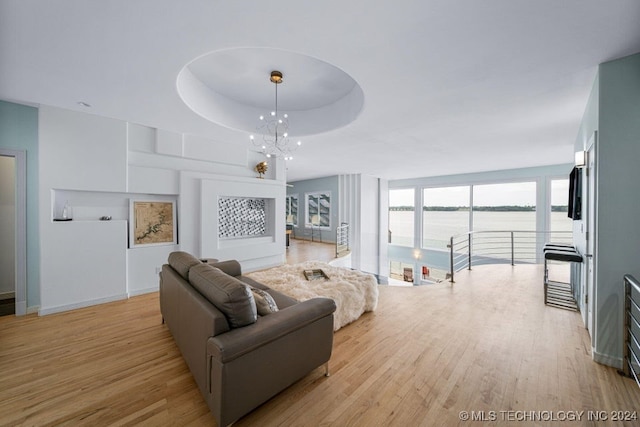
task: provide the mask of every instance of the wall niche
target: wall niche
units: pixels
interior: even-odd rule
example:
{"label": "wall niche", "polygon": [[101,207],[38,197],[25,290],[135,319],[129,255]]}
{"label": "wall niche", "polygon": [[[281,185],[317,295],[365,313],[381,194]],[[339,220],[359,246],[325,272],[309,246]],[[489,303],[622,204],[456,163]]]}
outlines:
{"label": "wall niche", "polygon": [[263,198],[223,197],[218,197],[218,214],[219,218],[218,237],[222,239],[234,238],[255,237],[265,236],[267,229],[267,201]]}

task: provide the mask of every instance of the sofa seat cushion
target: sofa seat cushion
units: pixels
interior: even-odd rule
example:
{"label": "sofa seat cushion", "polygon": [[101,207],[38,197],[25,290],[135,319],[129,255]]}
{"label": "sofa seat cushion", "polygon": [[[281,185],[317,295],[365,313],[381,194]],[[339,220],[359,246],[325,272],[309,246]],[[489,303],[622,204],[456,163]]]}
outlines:
{"label": "sofa seat cushion", "polygon": [[179,251],[175,251],[170,254],[168,258],[168,263],[180,276],[186,280],[188,280],[188,276],[190,268],[196,265],[201,264],[200,260],[192,255],[186,252]]}
{"label": "sofa seat cushion", "polygon": [[257,309],[253,294],[250,287],[233,277],[226,274],[222,271],[208,264],[201,263],[190,268],[189,273],[189,280],[192,286],[197,290],[208,300],[225,315],[231,328],[236,328],[246,326],[255,323],[257,319]]}

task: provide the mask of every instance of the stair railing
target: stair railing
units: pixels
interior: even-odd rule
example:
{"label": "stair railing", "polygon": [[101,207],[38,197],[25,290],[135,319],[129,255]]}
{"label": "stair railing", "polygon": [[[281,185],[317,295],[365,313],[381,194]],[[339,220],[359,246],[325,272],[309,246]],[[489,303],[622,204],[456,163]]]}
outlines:
{"label": "stair railing", "polygon": [[343,222],[336,230],[336,258],[346,254],[350,251],[349,240],[349,224]]}
{"label": "stair railing", "polygon": [[640,336],[640,284],[634,276],[628,274],[624,276],[624,334],[623,361],[622,374],[629,377],[633,377],[640,387],[640,359],[640,344],[637,337]]}
{"label": "stair railing", "polygon": [[448,278],[453,284],[455,273],[465,268],[471,269],[472,265],[503,263],[514,265],[518,263],[540,263],[543,259],[543,245],[548,242],[559,243],[572,243],[572,231],[526,231],[504,230],[488,231],[476,231],[464,233],[451,237],[447,245],[449,252],[449,267]]}

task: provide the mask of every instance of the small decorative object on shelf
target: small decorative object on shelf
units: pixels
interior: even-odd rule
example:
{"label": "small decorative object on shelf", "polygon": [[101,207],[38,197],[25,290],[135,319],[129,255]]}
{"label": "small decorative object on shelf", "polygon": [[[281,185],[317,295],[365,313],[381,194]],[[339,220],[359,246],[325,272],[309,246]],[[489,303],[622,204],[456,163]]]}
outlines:
{"label": "small decorative object on shelf", "polygon": [[72,219],[73,215],[72,212],[72,208],[69,206],[68,201],[66,201],[62,212],[62,219]]}
{"label": "small decorative object on shelf", "polygon": [[321,279],[328,280],[330,279],[322,269],[310,269],[308,270],[304,270],[304,275],[305,277],[308,281]]}
{"label": "small decorative object on shelf", "polygon": [[257,178],[263,179],[263,174],[267,173],[268,165],[266,161],[264,161],[257,164],[256,165],[254,169],[255,171],[259,173],[259,177]]}
{"label": "small decorative object on shelf", "polygon": [[56,218],[54,218],[54,221],[71,221],[73,218],[72,208],[71,207],[68,203],[68,201],[66,201],[61,213],[60,217]]}
{"label": "small decorative object on shelf", "polygon": [[112,219],[112,217],[110,216],[101,216],[99,219],[102,221],[108,221]]}

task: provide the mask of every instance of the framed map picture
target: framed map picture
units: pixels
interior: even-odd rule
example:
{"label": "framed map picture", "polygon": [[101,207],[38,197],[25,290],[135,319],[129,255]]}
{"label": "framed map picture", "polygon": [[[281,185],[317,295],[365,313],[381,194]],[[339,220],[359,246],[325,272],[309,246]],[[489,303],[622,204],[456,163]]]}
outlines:
{"label": "framed map picture", "polygon": [[130,206],[129,237],[129,248],[133,247],[153,245],[166,245],[177,244],[176,206],[174,201],[148,201],[136,200],[130,199]]}

